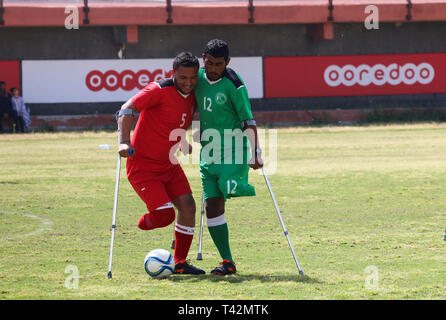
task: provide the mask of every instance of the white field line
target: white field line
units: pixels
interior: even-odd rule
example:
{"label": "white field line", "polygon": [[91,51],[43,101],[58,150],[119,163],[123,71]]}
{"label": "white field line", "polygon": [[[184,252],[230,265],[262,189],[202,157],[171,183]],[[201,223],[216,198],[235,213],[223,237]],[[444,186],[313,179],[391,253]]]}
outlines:
{"label": "white field line", "polygon": [[[53,224],[50,220],[40,217],[36,215],[28,214],[18,214],[32,219],[36,219],[40,221],[40,228],[37,229],[25,234],[19,234],[11,236],[3,237],[2,236],[1,240],[10,240],[19,238],[23,238],[40,234],[48,230],[51,230]],[[4,212],[0,212],[0,213],[5,214],[12,214],[14,213]]]}

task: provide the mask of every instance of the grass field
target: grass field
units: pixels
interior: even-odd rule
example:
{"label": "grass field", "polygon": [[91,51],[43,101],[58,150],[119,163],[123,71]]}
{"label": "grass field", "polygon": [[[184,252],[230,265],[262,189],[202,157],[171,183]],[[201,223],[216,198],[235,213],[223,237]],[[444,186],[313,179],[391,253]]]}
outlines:
{"label": "grass field", "polygon": [[[143,259],[147,252],[155,248],[169,249],[173,234],[173,227],[152,231],[140,231],[135,224],[146,208],[126,180],[123,162],[113,265],[113,280],[106,279],[110,239],[116,164],[116,132],[41,133],[21,135],[0,135],[0,300],[15,299],[282,299],[446,299],[446,241],[442,240],[446,223],[446,124],[412,124],[383,126],[278,128],[278,153],[277,172],[269,177],[285,222],[305,276],[299,275],[263,177],[256,172],[250,172],[250,182],[256,187],[257,197],[232,199],[227,202],[226,216],[230,227],[231,246],[239,274],[229,277],[211,276],[208,272],[221,261],[205,227],[203,238],[203,261],[195,261],[198,249],[198,231],[192,245],[190,255],[192,263],[206,270],[207,274],[201,277],[176,275],[163,280],[153,280],[144,272]],[[195,163],[184,166],[194,192],[199,216],[201,192],[198,167]],[[101,150],[99,144],[111,144],[113,149]]]}

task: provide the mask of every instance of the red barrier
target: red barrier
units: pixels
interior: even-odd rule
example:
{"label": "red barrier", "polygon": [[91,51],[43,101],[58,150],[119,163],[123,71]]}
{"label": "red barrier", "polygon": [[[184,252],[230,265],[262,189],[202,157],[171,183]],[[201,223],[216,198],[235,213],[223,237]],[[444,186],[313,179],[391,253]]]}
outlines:
{"label": "red barrier", "polygon": [[6,85],[8,92],[9,92],[11,88],[17,88],[21,89],[20,82],[20,62],[16,60],[9,60],[7,61],[0,61],[0,81],[5,81]]}
{"label": "red barrier", "polygon": [[[182,2],[172,2],[172,25],[204,25],[251,24],[248,0],[244,1]],[[165,2],[119,2],[105,3],[89,2],[89,26],[104,25],[167,25],[168,15]],[[279,1],[254,1],[253,24],[314,23],[326,23],[329,15],[328,0],[295,0]],[[79,23],[81,27],[84,16],[82,4],[27,2],[16,2],[10,3],[6,1],[4,14],[5,26],[64,26],[65,20],[71,13],[65,9],[74,6],[78,9],[79,17]],[[333,23],[350,22],[363,23],[368,14],[364,12],[367,5],[374,4],[379,10],[379,21],[384,22],[398,22],[405,21],[408,14],[407,1],[403,0],[334,0]],[[411,21],[446,21],[446,2],[441,0],[412,0],[412,7],[410,11]]]}
{"label": "red barrier", "polygon": [[290,97],[346,96],[411,94],[446,93],[446,53],[432,53],[430,54],[373,55],[341,56],[281,57],[271,57],[265,58],[264,65],[265,89],[265,98]]}

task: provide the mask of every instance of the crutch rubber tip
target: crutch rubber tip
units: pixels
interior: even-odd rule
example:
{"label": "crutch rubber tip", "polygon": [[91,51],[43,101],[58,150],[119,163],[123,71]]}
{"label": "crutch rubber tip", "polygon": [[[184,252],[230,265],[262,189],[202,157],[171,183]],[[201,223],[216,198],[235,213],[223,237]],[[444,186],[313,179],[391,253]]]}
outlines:
{"label": "crutch rubber tip", "polygon": [[202,254],[200,253],[198,253],[197,258],[197,260],[204,260],[202,258]]}
{"label": "crutch rubber tip", "polygon": [[110,279],[112,278],[112,274],[110,270],[107,275],[107,278]]}
{"label": "crutch rubber tip", "polygon": [[299,274],[301,275],[305,275],[304,274],[302,270],[299,270]]}
{"label": "crutch rubber tip", "polygon": [[171,245],[171,249],[175,249],[175,240],[173,240]]}

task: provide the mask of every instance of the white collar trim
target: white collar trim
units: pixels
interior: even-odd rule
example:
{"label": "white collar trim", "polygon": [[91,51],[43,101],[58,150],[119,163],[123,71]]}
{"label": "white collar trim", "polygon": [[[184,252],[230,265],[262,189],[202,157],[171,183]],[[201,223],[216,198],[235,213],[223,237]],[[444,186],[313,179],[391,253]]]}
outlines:
{"label": "white collar trim", "polygon": [[187,98],[190,94],[189,92],[189,94],[185,94],[181,92],[181,91],[177,89],[177,91],[183,98]]}
{"label": "white collar trim", "polygon": [[209,80],[206,74],[206,72],[204,73],[205,77],[205,78],[208,82],[208,83],[212,85],[217,83],[221,81],[222,79],[222,77],[221,77],[217,80],[213,81]]}
{"label": "white collar trim", "polygon": [[[186,98],[191,94],[189,93],[190,94],[185,94],[180,91],[181,90],[176,89],[179,94],[184,98]],[[176,87],[174,79],[173,80],[175,87]]]}

